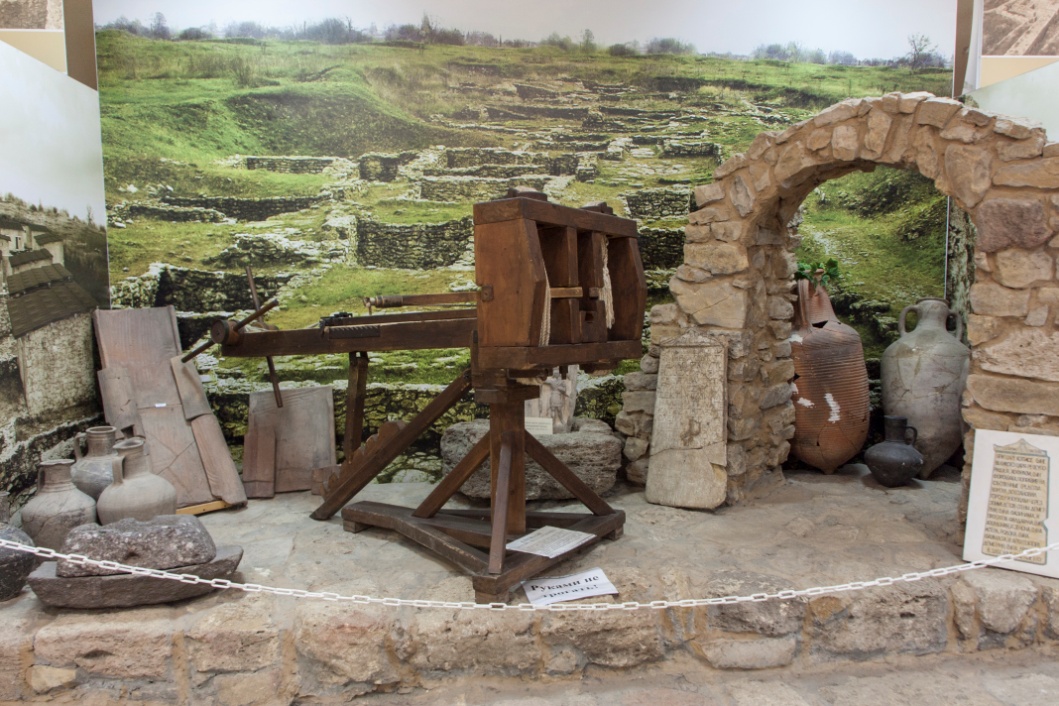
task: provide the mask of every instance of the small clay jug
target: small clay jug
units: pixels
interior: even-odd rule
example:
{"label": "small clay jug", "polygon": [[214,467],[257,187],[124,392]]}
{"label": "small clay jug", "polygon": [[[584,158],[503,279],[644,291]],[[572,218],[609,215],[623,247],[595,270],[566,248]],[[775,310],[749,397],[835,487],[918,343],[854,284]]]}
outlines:
{"label": "small clay jug", "polygon": [[[18,550],[0,547],[0,602],[6,601],[18,595],[24,586],[29,575],[38,564],[37,558],[33,555]],[[9,495],[7,491],[0,491],[0,539],[34,546],[33,540],[24,532],[9,524],[10,514]]]}
{"label": "small clay jug", "polygon": [[77,489],[71,478],[71,467],[75,461],[68,459],[41,461],[38,465],[38,481],[36,495],[22,508],[22,528],[33,539],[37,546],[59,550],[70,530],[77,526],[96,523],[96,502],[91,497]]}
{"label": "small clay jug", "polygon": [[924,463],[924,457],[914,446],[917,436],[916,429],[908,425],[906,417],[886,415],[884,419],[885,441],[868,448],[864,455],[864,460],[875,479],[884,487],[895,487],[907,483],[921,471]]}
{"label": "small clay jug", "polygon": [[[73,483],[83,492],[97,500],[104,489],[113,482],[113,463],[119,456],[113,449],[116,439],[117,429],[112,426],[90,427],[84,434],[78,434],[74,441],[74,450],[75,462],[71,471]],[[81,440],[85,439],[86,451],[82,456],[81,447]]]}
{"label": "small clay jug", "polygon": [[157,516],[176,514],[177,492],[170,482],[152,472],[143,439],[134,437],[117,442],[114,446],[120,457],[112,465],[114,481],[101,495],[98,502],[98,510],[101,524],[105,525],[126,518],[147,521]]}

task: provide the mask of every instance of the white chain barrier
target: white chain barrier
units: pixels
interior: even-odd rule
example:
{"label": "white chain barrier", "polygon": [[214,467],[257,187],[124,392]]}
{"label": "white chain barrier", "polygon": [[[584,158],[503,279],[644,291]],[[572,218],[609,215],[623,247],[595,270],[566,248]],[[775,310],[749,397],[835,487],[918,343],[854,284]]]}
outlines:
{"label": "white chain barrier", "polygon": [[906,573],[900,576],[797,590],[788,589],[772,593],[758,593],[742,596],[639,602],[535,605],[530,603],[510,604],[496,602],[481,604],[467,601],[463,602],[372,597],[363,595],[342,595],[331,592],[317,592],[298,589],[272,587],[249,583],[239,583],[224,579],[207,579],[191,574],[177,574],[162,570],[126,565],[114,561],[93,559],[80,554],[64,554],[48,548],[31,546],[0,538],[0,547],[32,554],[48,560],[64,560],[76,565],[87,565],[136,575],[176,581],[187,584],[207,584],[216,589],[235,589],[250,593],[265,593],[283,596],[367,605],[404,606],[419,608],[534,612],[604,611],[652,609],[687,608],[792,599],[861,590],[900,583],[909,583],[928,578],[937,578],[1043,554],[1059,549],[1059,543],[1027,549],[1017,554],[1004,554],[993,558],[919,572]]}

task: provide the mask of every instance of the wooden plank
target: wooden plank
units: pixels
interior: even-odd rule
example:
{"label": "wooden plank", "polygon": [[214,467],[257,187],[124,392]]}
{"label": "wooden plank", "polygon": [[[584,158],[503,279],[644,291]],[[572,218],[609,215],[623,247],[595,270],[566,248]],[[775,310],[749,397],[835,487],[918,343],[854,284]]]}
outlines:
{"label": "wooden plank", "polygon": [[412,514],[419,518],[429,518],[435,516],[458,489],[462,486],[487,458],[489,453],[489,440],[488,435],[484,435],[443,479],[439,482],[428,496]]}
{"label": "wooden plank", "polygon": [[229,508],[231,506],[222,500],[218,500],[210,502],[176,509],[176,514],[180,514],[197,515]]}
{"label": "wooden plank", "polygon": [[485,369],[528,369],[536,367],[552,367],[570,364],[583,364],[601,361],[618,360],[641,357],[643,353],[641,340],[610,341],[599,343],[587,343],[568,345],[554,345],[536,348],[499,346],[493,347],[480,347],[478,351],[478,367]]}
{"label": "wooden plank", "polygon": [[495,474],[492,502],[492,525],[488,570],[492,574],[498,574],[502,571],[507,540],[508,514],[511,499],[510,495],[512,475],[512,449],[514,442],[512,431],[501,434],[500,452]]}
{"label": "wooden plank", "polygon": [[185,419],[189,421],[203,415],[212,415],[213,413],[201,383],[198,371],[192,363],[183,363],[180,356],[175,356],[169,361],[175,383]]}
{"label": "wooden plank", "polygon": [[93,316],[102,367],[107,368],[115,365],[161,363],[181,353],[174,309],[170,306],[157,308],[96,310]]}
{"label": "wooden plank", "polygon": [[266,431],[257,426],[253,432],[249,427],[244,439],[244,452],[242,477],[244,490],[248,498],[272,498],[275,494],[275,438],[274,433]]}
{"label": "wooden plank", "polygon": [[142,424],[128,370],[124,367],[118,366],[112,366],[98,371],[97,376],[99,381],[106,422],[113,426],[124,431],[132,426],[138,436],[143,434]]}
{"label": "wooden plank", "polygon": [[643,322],[647,293],[646,281],[637,242],[634,238],[619,238],[608,241],[608,266],[614,294],[615,323],[609,328],[609,340],[639,340],[642,334]]}
{"label": "wooden plank", "polygon": [[376,451],[358,468],[352,468],[347,460],[339,477],[326,487],[324,501],[311,515],[312,519],[325,520],[331,517],[403,451],[424,431],[462,397],[470,387],[470,373],[466,370],[392,438],[390,442]]}
{"label": "wooden plank", "polygon": [[483,289],[477,308],[477,327],[479,344],[483,346],[505,345],[512,346],[539,346],[547,282],[545,267],[534,223],[527,219],[475,226],[474,241],[477,284]]}
{"label": "wooden plank", "polygon": [[232,506],[246,504],[247,498],[237,469],[232,459],[219,423],[213,413],[195,417],[190,423],[192,431],[202,462],[209,488],[213,496],[221,499]]}
{"label": "wooden plank", "polygon": [[343,445],[344,457],[349,458],[360,447],[362,441],[367,378],[369,361],[367,353],[349,353],[348,381],[345,402],[345,422],[343,438]]}
{"label": "wooden plank", "polygon": [[577,498],[595,515],[607,515],[614,512],[613,508],[600,497],[547,448],[528,432],[525,441],[526,452],[550,475]]}
{"label": "wooden plank", "polygon": [[573,298],[580,298],[585,295],[585,290],[581,287],[551,287],[549,290],[549,295],[552,299]]}
{"label": "wooden plank", "polygon": [[381,351],[462,348],[469,347],[471,337],[476,327],[476,320],[472,318],[462,319],[385,324],[380,327],[380,336],[369,338],[327,339],[321,329],[302,329],[286,331],[268,331],[242,332],[238,343],[221,347],[221,355],[235,357],[254,357],[313,354],[346,353],[357,351]]}
{"label": "wooden plank", "polygon": [[[525,430],[524,403],[519,401],[490,405],[490,430],[488,436],[490,440],[491,500],[494,511],[494,527],[496,508],[502,504],[506,505],[505,512],[506,522],[504,526],[508,534],[520,535],[526,532],[525,451],[524,440],[526,436]],[[507,484],[506,501],[501,500],[499,471],[504,455],[504,447],[510,447],[509,478]]]}
{"label": "wooden plank", "polygon": [[571,226],[584,230],[600,231],[611,236],[636,237],[636,223],[632,220],[598,212],[564,206],[534,199],[520,197],[479,203],[473,206],[473,217],[476,225],[523,219],[530,219],[542,224]]}
{"label": "wooden plank", "polygon": [[243,473],[244,481],[254,483],[247,491],[261,497],[271,497],[270,493],[307,490],[312,487],[312,470],[324,466],[333,466],[336,462],[333,399],[333,391],[330,386],[284,389],[284,406],[277,407],[275,397],[269,392],[255,392],[250,395],[248,427],[244,443],[245,452]]}
{"label": "wooden plank", "polygon": [[153,471],[173,484],[177,492],[177,508],[211,502],[216,499],[210,489],[192,429],[184,419],[182,410],[178,407],[141,408],[140,412],[143,423],[149,458]]}
{"label": "wooden plank", "polygon": [[[376,314],[357,316],[345,316],[327,317],[322,321],[326,322],[325,328],[355,325],[375,325],[387,323],[416,322],[476,318],[476,308],[468,308],[444,311],[410,312],[386,314]],[[477,301],[477,292],[474,292],[475,297],[473,301]]]}
{"label": "wooden plank", "polygon": [[342,517],[347,522],[352,522],[396,531],[402,535],[450,561],[467,571],[473,573],[486,571],[488,559],[484,553],[453,538],[442,531],[430,526],[430,520],[418,520],[412,517],[409,509],[373,502],[362,501],[345,507],[342,511]]}

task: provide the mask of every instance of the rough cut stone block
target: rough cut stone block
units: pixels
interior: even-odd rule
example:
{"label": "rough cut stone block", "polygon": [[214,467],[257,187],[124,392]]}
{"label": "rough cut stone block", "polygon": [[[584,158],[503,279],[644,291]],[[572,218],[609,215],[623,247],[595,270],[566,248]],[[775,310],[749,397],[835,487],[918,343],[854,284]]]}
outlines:
{"label": "rough cut stone block", "polygon": [[203,674],[225,672],[251,672],[263,669],[278,662],[281,657],[279,632],[271,617],[276,608],[275,599],[260,595],[246,595],[236,602],[223,604],[212,609],[195,622],[187,632],[186,639],[189,661],[196,671]]}
{"label": "rough cut stone block", "polygon": [[472,669],[476,675],[535,674],[542,658],[540,641],[534,631],[537,621],[536,616],[516,613],[470,614],[463,612],[453,613],[434,610],[418,612],[411,625],[397,636],[394,649],[401,662],[421,671],[439,673]]}
{"label": "rough cut stone block", "polygon": [[[29,584],[41,601],[53,607],[83,609],[131,607],[171,602],[198,596],[216,590],[208,584],[187,584],[176,581],[128,574],[66,578],[56,576],[56,562],[46,562],[29,576]],[[193,574],[205,579],[228,578],[236,569],[242,557],[242,548],[237,546],[220,546],[217,550],[215,559],[207,563],[169,569],[174,573]]]}
{"label": "rough cut stone block", "polygon": [[734,176],[731,181],[732,185],[730,192],[730,199],[740,216],[745,217],[751,212],[754,204],[755,191],[753,186],[748,182],[744,174],[741,173]]}
{"label": "rough cut stone block", "polygon": [[1043,132],[1039,132],[1026,139],[1017,141],[1000,139],[996,144],[997,153],[1002,161],[1012,161],[1022,159],[1029,159],[1041,156],[1046,142],[1046,138]]}
{"label": "rough cut stone block", "polygon": [[746,291],[735,288],[725,280],[691,284],[675,280],[671,282],[670,288],[682,309],[690,314],[697,324],[715,326],[731,329],[742,329],[746,322],[748,295]]}
{"label": "rough cut stone block", "polygon": [[996,279],[999,283],[1011,288],[1025,288],[1037,281],[1052,281],[1055,269],[1053,259],[1047,252],[1039,251],[1030,251],[1012,248],[1000,251],[996,256]]}
{"label": "rough cut stone block", "polygon": [[696,187],[693,192],[696,204],[701,207],[724,198],[724,194],[723,187],[717,182]]}
{"label": "rough cut stone block", "polygon": [[714,242],[707,244],[688,244],[684,246],[686,264],[708,270],[715,275],[732,274],[745,271],[749,266],[746,250],[741,245]]}
{"label": "rough cut stone block", "polygon": [[901,94],[898,99],[899,100],[898,107],[899,112],[904,113],[913,113],[918,105],[925,100],[934,98],[933,94],[925,91],[920,91],[906,94]]}
{"label": "rough cut stone block", "polygon": [[744,639],[721,638],[708,640],[701,647],[704,657],[715,669],[766,669],[786,666],[792,663],[797,650],[798,640],[794,635],[778,638]]}
{"label": "rough cut stone block", "polygon": [[984,628],[991,631],[1005,635],[1013,632],[1025,618],[1031,606],[1035,603],[1039,592],[1037,586],[1028,578],[1013,572],[989,568],[966,573],[961,579],[965,583],[973,590],[977,598],[978,615]]}
{"label": "rough cut stone block", "polygon": [[713,508],[724,502],[727,488],[726,459],[726,349],[724,343],[697,330],[690,330],[682,336],[666,344],[662,349],[646,493],[648,502],[678,507]]}
{"label": "rough cut stone block", "polygon": [[1020,120],[1018,121],[1002,116],[997,118],[994,127],[994,132],[1019,140],[1025,139],[1037,132],[1041,131],[1040,123],[1034,121]]}
{"label": "rough cut stone block", "polygon": [[1054,188],[1059,180],[1059,157],[1046,157],[1023,163],[1006,165],[999,169],[994,177],[994,183],[1001,186],[1007,186],[1045,188]]}
{"label": "rough cut stone block", "polygon": [[[606,422],[575,417],[572,432],[563,434],[543,435],[537,439],[566,465],[597,494],[605,492],[614,485],[621,464],[623,441],[613,434]],[[489,420],[474,420],[451,425],[442,435],[441,452],[445,472],[450,471],[489,430]],[[543,499],[567,499],[574,496],[527,455],[525,466],[526,498],[530,500]],[[462,494],[476,498],[490,498],[490,467],[488,459],[468,480],[461,488]],[[627,393],[623,397],[639,394],[654,396],[654,393]],[[626,411],[632,411],[627,404]]]}
{"label": "rough cut stone block", "polygon": [[893,118],[888,113],[875,108],[869,115],[867,123],[867,131],[864,137],[864,157],[869,158],[878,158],[883,152],[893,122]]}
{"label": "rough cut stone block", "polygon": [[25,684],[23,674],[24,662],[31,652],[34,638],[33,631],[33,619],[29,613],[33,602],[25,600],[0,605],[3,629],[0,629],[0,701],[15,701],[21,698],[25,690]]}
{"label": "rough cut stone block", "polygon": [[811,623],[809,630],[814,654],[863,659],[878,655],[900,653],[923,654],[941,652],[946,647],[948,602],[946,592],[936,581],[926,580],[915,583],[875,588],[840,597],[826,596],[810,602]]}
{"label": "rough cut stone block", "polygon": [[301,691],[308,694],[318,690],[328,694],[341,693],[345,699],[374,690],[375,685],[399,682],[398,670],[388,655],[393,612],[386,607],[345,605],[301,601],[296,609],[294,644],[299,657],[302,680]]}
{"label": "rough cut stone block", "polygon": [[117,679],[172,679],[174,616],[169,610],[150,609],[148,610],[100,613],[95,615],[93,620],[86,621],[83,616],[74,615],[56,620],[40,629],[34,638],[34,656],[38,663],[45,663],[53,667],[80,669],[86,675]]}
{"label": "rough cut stone block", "polygon": [[945,170],[947,174],[954,175],[952,186],[955,195],[962,203],[965,208],[971,208],[978,204],[990,187],[992,159],[989,152],[980,148],[959,144],[949,145],[945,151],[944,158]]}
{"label": "rough cut stone block", "polygon": [[813,126],[825,126],[834,124],[856,116],[859,108],[859,101],[843,101],[824,110],[812,119]]}
{"label": "rough cut stone block", "polygon": [[1019,379],[1001,378],[978,374],[971,374],[967,381],[967,390],[978,404],[987,409],[1000,412],[1012,412],[1022,414],[1046,414],[1052,416],[1059,416],[1059,384]]}
{"label": "rough cut stone block", "polygon": [[964,105],[958,101],[946,98],[931,98],[922,103],[916,116],[917,123],[923,125],[930,125],[939,128],[944,127],[949,120]]}
{"label": "rough cut stone block", "polygon": [[[707,613],[710,628],[737,633],[756,633],[769,637],[778,637],[800,632],[806,611],[806,601],[802,598],[790,600],[740,603],[728,605],[710,606]],[[705,588],[707,597],[719,597],[735,595],[748,595],[758,593],[774,593],[791,587],[789,581],[777,577],[746,570],[724,569],[716,572]]]}
{"label": "rough cut stone block", "polygon": [[[168,515],[156,517],[148,521],[124,519],[105,526],[83,525],[71,530],[62,548],[63,553],[81,554],[94,559],[114,561],[128,565],[159,569],[205,564],[216,556],[216,547],[211,536],[198,518],[190,515]],[[67,578],[83,576],[115,575],[124,572],[87,565],[82,566],[61,560],[56,570],[56,576]]]}
{"label": "rough cut stone block", "polygon": [[839,160],[846,161],[851,161],[857,158],[858,151],[860,143],[856,127],[852,125],[844,125],[836,128],[833,135],[832,142],[832,148],[834,157]]}
{"label": "rough cut stone block", "polygon": [[1002,317],[1006,316],[1023,317],[1028,313],[1030,290],[1015,290],[996,284],[985,282],[979,282],[972,286],[970,293],[970,299],[973,311],[978,314]]}
{"label": "rough cut stone block", "polygon": [[545,645],[555,651],[571,648],[581,652],[585,660],[591,663],[614,668],[627,668],[661,659],[666,654],[659,624],[660,615],[658,611],[609,611],[605,613],[547,613],[541,619],[540,635]]}
{"label": "rough cut stone block", "polygon": [[1038,199],[1029,200],[998,198],[982,202],[975,211],[975,221],[978,229],[977,248],[984,252],[994,252],[1010,246],[1032,249],[1048,241],[1053,234],[1048,225],[1043,204]]}
{"label": "rough cut stone block", "polygon": [[1028,329],[1017,329],[999,343],[977,351],[976,360],[984,370],[1004,374],[1010,374],[1015,371],[1022,377],[1029,377],[1052,382],[1059,382],[1059,361],[1054,353],[1059,349],[1059,332]]}

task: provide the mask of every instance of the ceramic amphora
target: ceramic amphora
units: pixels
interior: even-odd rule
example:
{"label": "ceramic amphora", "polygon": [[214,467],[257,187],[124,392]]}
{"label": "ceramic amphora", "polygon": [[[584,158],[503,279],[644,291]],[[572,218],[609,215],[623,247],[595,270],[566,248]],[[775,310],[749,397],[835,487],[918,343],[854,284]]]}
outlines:
{"label": "ceramic amphora", "polygon": [[[104,489],[113,482],[113,462],[118,459],[118,453],[113,449],[118,431],[112,426],[91,427],[84,433],[77,436],[74,441],[75,462],[71,471],[73,482],[80,490],[97,500]],[[84,438],[86,449],[83,455],[81,449],[81,440]]]}
{"label": "ceramic amphora", "polygon": [[791,454],[805,463],[830,474],[859,452],[867,437],[869,418],[868,378],[859,334],[851,327],[838,321],[824,286],[804,280],[798,280],[798,302],[796,306],[791,339],[791,354],[795,369],[792,395],[795,411],[795,435],[791,442]]}
{"label": "ceramic amphora", "polygon": [[[927,297],[905,308],[899,318],[900,339],[887,348],[881,359],[882,403],[885,415],[906,417],[909,424],[919,432],[915,447],[925,457],[920,477],[927,478],[959,448],[962,442],[961,398],[966,382],[970,356],[969,349],[961,342],[962,324],[957,316],[955,332],[948,331],[947,322],[950,312],[945,300]],[[916,328],[910,332],[906,330],[906,315],[913,311],[919,316]]]}
{"label": "ceramic amphora", "polygon": [[917,434],[917,430],[907,424],[907,418],[898,416],[884,416],[885,440],[880,443],[872,446],[864,453],[864,460],[874,478],[883,486],[894,487],[907,483],[921,471],[925,458],[914,446]]}
{"label": "ceramic amphora", "polygon": [[59,550],[70,530],[79,525],[96,523],[96,501],[78,489],[72,482],[71,469],[74,461],[69,459],[41,461],[38,465],[38,481],[36,494],[22,509],[22,528],[34,541],[37,546]]}
{"label": "ceramic amphora", "polygon": [[134,437],[117,442],[114,446],[120,457],[112,463],[114,482],[102,492],[98,502],[98,511],[101,524],[105,525],[126,518],[147,521],[157,516],[176,514],[177,492],[170,482],[152,472],[143,439]]}

